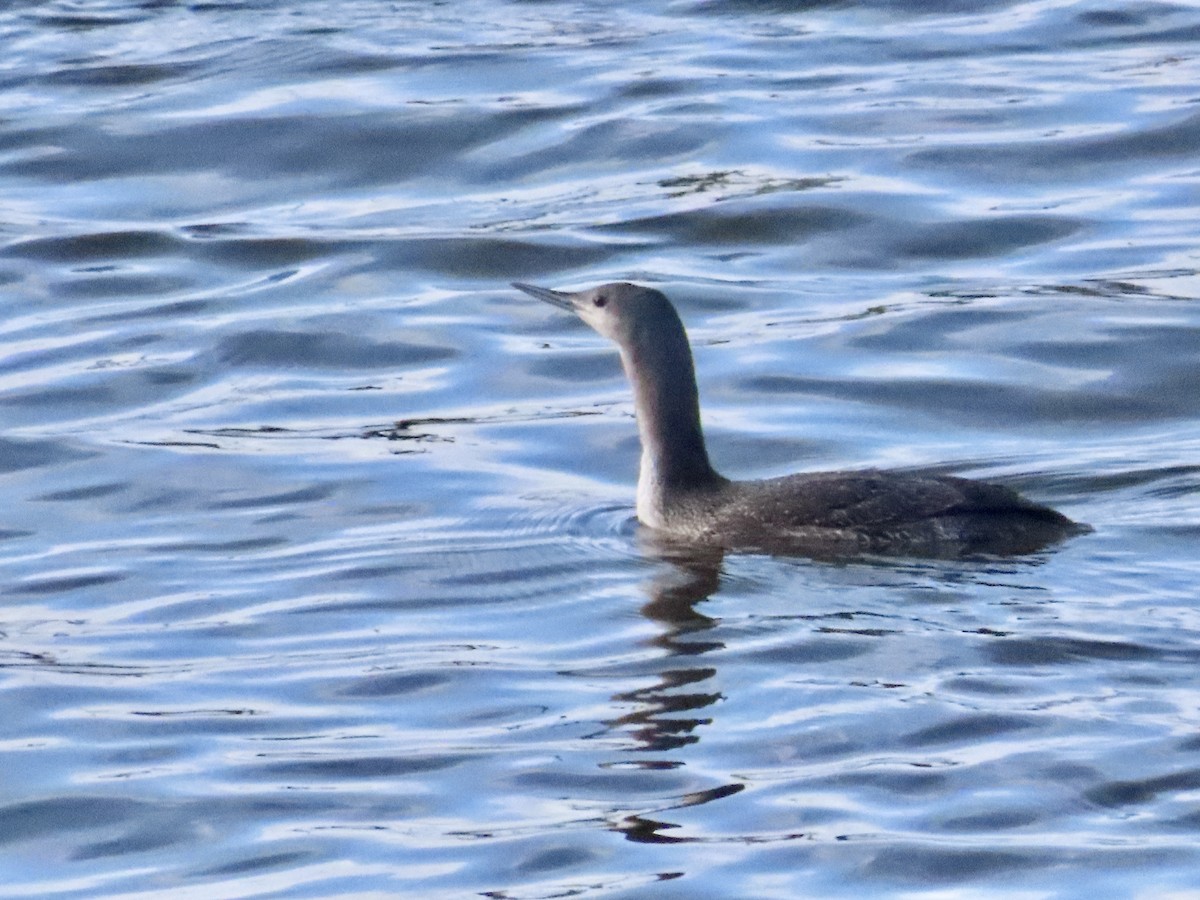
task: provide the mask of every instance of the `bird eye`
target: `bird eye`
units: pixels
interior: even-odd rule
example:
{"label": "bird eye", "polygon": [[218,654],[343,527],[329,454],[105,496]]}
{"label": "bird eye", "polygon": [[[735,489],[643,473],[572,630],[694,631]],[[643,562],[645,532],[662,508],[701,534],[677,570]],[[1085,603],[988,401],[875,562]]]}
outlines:
{"label": "bird eye", "polygon": [[597,295],[593,301],[594,306],[601,308],[605,306],[607,302],[607,297],[603,295]]}

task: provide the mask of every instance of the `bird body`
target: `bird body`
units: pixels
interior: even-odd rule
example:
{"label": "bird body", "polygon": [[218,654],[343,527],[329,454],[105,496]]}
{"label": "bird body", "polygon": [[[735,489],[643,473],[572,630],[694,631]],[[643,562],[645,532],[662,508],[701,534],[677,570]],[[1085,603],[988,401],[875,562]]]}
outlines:
{"label": "bird body", "polygon": [[515,282],[520,291],[576,313],[599,333],[617,342],[625,373],[632,386],[642,452],[637,492],[637,519],[667,537],[723,548],[810,555],[880,554],[930,556],[1026,553],[1085,529],[1057,511],[1031,501],[1004,486],[952,476],[893,470],[867,470],[803,473],[765,480],[735,481],[721,476],[710,463],[703,435],[693,361],[684,326],[671,302],[658,290],[619,282],[572,294]]}

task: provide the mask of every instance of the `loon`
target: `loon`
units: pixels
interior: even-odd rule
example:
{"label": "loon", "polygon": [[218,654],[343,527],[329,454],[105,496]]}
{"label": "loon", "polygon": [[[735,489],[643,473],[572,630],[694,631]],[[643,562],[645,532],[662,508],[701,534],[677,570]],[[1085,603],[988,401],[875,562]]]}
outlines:
{"label": "loon", "polygon": [[667,538],[722,549],[802,554],[807,556],[872,554],[922,557],[1026,554],[1090,529],[1001,485],[946,475],[878,469],[803,473],[762,480],[736,481],[721,476],[711,464],[703,435],[693,359],[686,331],[674,306],[661,291],[628,283],[611,283],[578,292],[565,292],[514,281],[517,290],[578,315],[588,326],[617,344],[626,376],[633,389],[641,452],[636,508],[639,521]]}

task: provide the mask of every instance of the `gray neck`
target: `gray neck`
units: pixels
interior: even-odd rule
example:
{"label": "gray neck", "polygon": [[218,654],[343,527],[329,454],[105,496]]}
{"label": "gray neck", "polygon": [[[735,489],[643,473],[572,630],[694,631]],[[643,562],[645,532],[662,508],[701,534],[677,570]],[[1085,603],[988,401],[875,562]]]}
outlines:
{"label": "gray neck", "polygon": [[674,323],[660,321],[621,348],[622,363],[633,389],[642,453],[638,490],[638,518],[652,526],[661,525],[665,508],[671,496],[683,492],[712,487],[723,481],[710,464],[701,428],[698,395],[691,352],[681,323],[675,318]]}

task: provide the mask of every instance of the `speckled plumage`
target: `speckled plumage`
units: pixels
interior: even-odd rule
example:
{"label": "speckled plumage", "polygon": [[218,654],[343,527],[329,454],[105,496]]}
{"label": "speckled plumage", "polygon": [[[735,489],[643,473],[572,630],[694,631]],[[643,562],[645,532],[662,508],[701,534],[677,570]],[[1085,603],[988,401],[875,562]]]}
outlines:
{"label": "speckled plumage", "polygon": [[872,554],[938,556],[1028,553],[1087,528],[1051,509],[1028,500],[1005,486],[950,476],[879,470],[804,473],[766,480],[732,481],[718,474],[709,461],[701,428],[694,366],[685,330],[671,302],[658,290],[618,282],[571,294],[514,282],[519,290],[577,314],[598,332],[616,342],[633,391],[642,450],[637,507],[639,520],[670,538],[716,547],[821,556]]}

